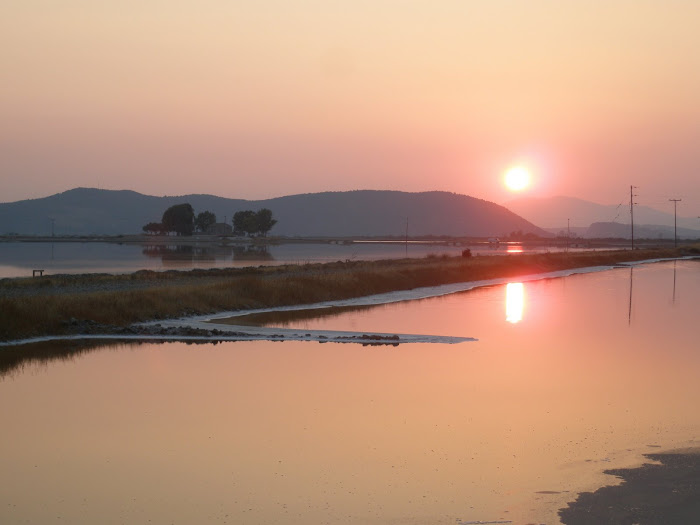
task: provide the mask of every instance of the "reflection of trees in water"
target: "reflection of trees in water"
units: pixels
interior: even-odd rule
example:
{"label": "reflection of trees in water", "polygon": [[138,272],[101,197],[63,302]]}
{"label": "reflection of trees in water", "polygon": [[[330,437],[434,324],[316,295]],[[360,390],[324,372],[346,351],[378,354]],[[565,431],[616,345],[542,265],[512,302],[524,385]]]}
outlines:
{"label": "reflection of trees in water", "polygon": [[179,245],[148,245],[143,248],[142,253],[148,257],[156,258],[160,258],[164,264],[171,262],[176,263],[213,262],[217,260],[226,260],[231,258],[234,252],[234,248],[230,246],[205,246]]}
{"label": "reflection of trees in water", "polygon": [[146,256],[154,258],[160,258],[165,262],[166,260],[191,261],[193,257],[193,247],[188,245],[175,245],[171,246],[167,245],[153,245],[151,246],[145,246],[142,252]]}
{"label": "reflection of trees in water", "polygon": [[266,261],[274,260],[274,257],[269,253],[267,245],[250,245],[246,246],[237,246],[233,247],[233,260],[243,260]]}

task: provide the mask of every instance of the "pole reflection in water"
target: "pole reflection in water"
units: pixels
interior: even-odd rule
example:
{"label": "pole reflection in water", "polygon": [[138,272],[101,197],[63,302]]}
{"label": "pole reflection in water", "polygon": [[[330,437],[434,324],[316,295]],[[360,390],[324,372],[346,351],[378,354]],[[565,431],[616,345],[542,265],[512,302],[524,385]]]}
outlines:
{"label": "pole reflection in water", "polygon": [[628,326],[631,326],[632,309],[633,289],[633,273],[634,267],[630,267],[629,293],[628,310]]}
{"label": "pole reflection in water", "polygon": [[508,283],[506,286],[506,320],[511,323],[517,323],[522,320],[524,305],[524,287],[523,283]]}
{"label": "pole reflection in water", "polygon": [[675,259],[673,262],[673,285],[672,300],[672,304],[675,305],[676,291],[676,265],[677,261]]}

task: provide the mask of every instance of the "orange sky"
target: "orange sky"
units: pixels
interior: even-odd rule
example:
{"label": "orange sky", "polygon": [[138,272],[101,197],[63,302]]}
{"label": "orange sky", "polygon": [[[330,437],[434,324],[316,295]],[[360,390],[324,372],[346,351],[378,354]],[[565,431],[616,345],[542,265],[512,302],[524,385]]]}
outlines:
{"label": "orange sky", "polygon": [[0,202],[39,197],[79,186],[134,190],[150,194],[213,193],[228,197],[263,198],[295,193],[348,189],[447,190],[501,202],[511,198],[500,181],[511,164],[522,163],[533,171],[532,195],[569,195],[604,203],[617,203],[628,195],[630,183],[639,186],[639,202],[666,209],[670,197],[682,197],[686,215],[700,215],[700,100],[700,2],[619,0],[578,2],[478,0],[394,1],[263,0],[232,2],[228,0],[103,0],[24,0],[0,5]]}

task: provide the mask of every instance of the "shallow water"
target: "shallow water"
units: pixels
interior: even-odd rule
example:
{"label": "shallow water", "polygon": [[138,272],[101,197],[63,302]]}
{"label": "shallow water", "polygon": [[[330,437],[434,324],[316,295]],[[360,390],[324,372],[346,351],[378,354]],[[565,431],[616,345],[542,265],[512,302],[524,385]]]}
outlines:
{"label": "shallow water", "polygon": [[246,342],[188,346],[182,343],[123,345],[82,353],[71,359],[29,363],[8,370],[0,379],[3,467],[0,471],[0,522],[5,523],[274,523],[428,523],[508,520],[514,523],[556,523],[556,510],[580,490],[594,488],[605,481],[602,469],[635,464],[643,453],[695,443],[700,427],[696,401],[700,395],[700,359],[694,334],[700,302],[700,261],[676,261],[508,286],[496,286],[443,297],[344,312],[331,317],[293,321],[293,325],[319,329],[422,333],[477,337],[480,341],[453,345],[408,344],[397,347],[363,347],[355,344]]}
{"label": "shallow water", "polygon": [[[126,273],[146,269],[155,271],[218,268],[356,260],[368,260],[410,257],[415,258],[424,257],[430,254],[457,256],[467,247],[452,243],[398,242],[391,243],[361,242],[347,244],[293,243],[270,245],[265,248],[238,246],[219,246],[205,243],[184,245],[149,245],[94,242],[1,242],[0,247],[0,278],[31,276],[34,269],[45,269],[45,275],[63,273]],[[498,245],[469,246],[474,254],[501,254],[526,252],[561,251],[562,248],[543,246],[522,246],[516,243],[502,243]]]}

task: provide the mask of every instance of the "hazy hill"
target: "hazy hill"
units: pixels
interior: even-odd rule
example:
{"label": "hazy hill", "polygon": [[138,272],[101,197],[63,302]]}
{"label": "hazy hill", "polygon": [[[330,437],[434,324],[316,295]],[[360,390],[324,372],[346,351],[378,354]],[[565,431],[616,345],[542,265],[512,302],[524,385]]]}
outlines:
{"label": "hazy hill", "polygon": [[53,220],[55,235],[123,234],[140,233],[143,225],[149,222],[159,222],[164,211],[171,205],[187,202],[193,206],[196,213],[207,210],[214,212],[219,220],[229,222],[237,210],[270,208],[279,222],[270,233],[276,235],[299,236],[370,236],[405,235],[407,217],[409,235],[502,236],[516,230],[543,235],[549,234],[500,205],[468,196],[444,192],[413,193],[369,190],[294,195],[265,200],[228,199],[210,195],[190,195],[166,197],[147,196],[136,192],[78,188],[44,198],[0,204],[0,234],[11,233],[41,235],[50,234]]}
{"label": "hazy hill", "polygon": [[[614,222],[596,222],[591,224],[583,236],[587,238],[623,238],[627,239],[631,238],[631,229],[629,223],[625,224]],[[637,224],[635,220],[635,239],[674,239],[674,227],[662,225]],[[695,239],[700,238],[700,231],[691,229],[678,227],[676,232],[679,239]]]}
{"label": "hazy hill", "polygon": [[[507,208],[542,228],[566,229],[568,218],[572,227],[587,227],[596,222],[607,222],[630,223],[629,203],[621,205],[603,205],[571,197],[558,196],[546,198],[525,197],[514,199],[504,204]],[[674,222],[673,208],[669,202],[669,213],[664,212],[645,206],[635,205],[634,211],[635,223],[650,225],[673,226]],[[679,215],[677,219],[679,227],[698,229],[700,224],[697,218],[684,217]]]}

